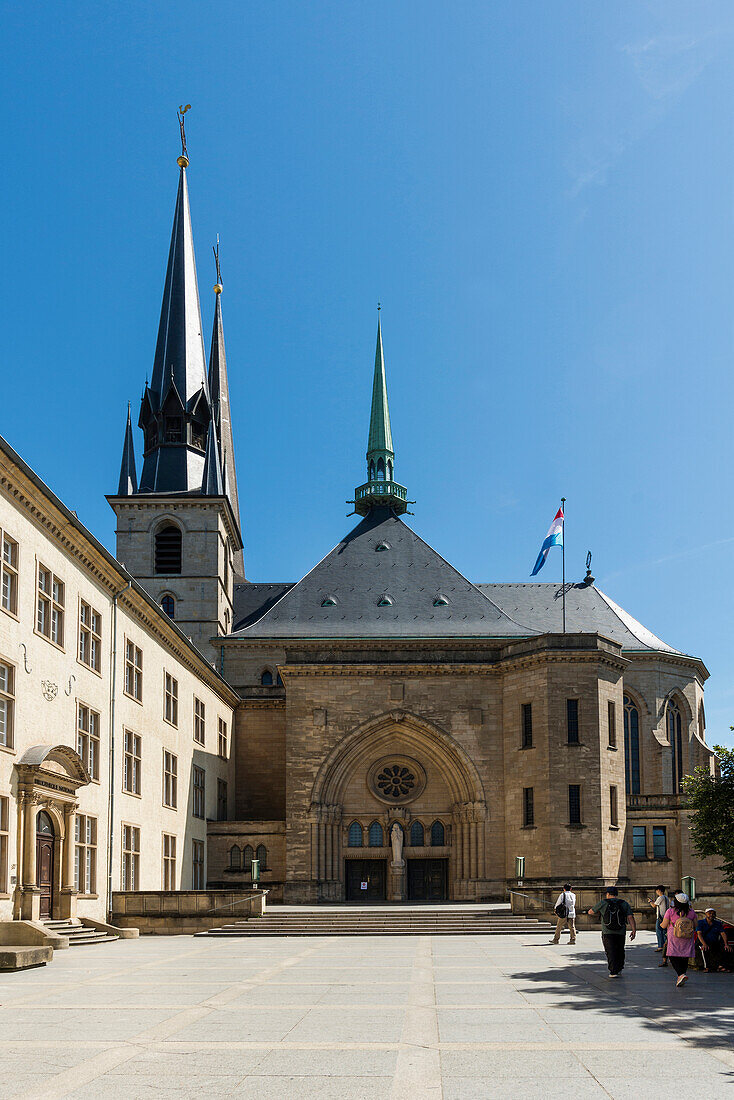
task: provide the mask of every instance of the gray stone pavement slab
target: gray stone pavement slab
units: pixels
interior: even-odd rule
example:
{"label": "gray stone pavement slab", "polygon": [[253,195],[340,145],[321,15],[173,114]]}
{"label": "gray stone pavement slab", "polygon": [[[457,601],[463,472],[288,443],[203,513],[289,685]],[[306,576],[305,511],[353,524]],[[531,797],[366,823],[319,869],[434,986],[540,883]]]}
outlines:
{"label": "gray stone pavement slab", "polygon": [[624,979],[609,982],[598,933],[580,933],[577,947],[554,947],[531,936],[296,937],[279,939],[147,938],[58,953],[49,968],[5,977],[0,985],[0,1100],[30,1100],[233,1097],[290,1100],[470,1100],[496,1097],[638,1100],[662,1080],[675,1083],[675,1095],[706,1096],[708,1100],[734,1096],[734,978],[694,974],[683,990],[675,990],[670,972],[658,968],[651,934],[643,932],[629,950]]}

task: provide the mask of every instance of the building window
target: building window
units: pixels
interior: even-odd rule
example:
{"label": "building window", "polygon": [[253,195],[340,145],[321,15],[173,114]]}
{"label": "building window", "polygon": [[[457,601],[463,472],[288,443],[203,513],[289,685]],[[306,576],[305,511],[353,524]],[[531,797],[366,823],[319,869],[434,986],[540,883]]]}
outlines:
{"label": "building window", "polygon": [[0,606],[6,611],[14,615],[17,614],[18,584],[18,544],[3,531],[0,531]]}
{"label": "building window", "polygon": [[163,805],[169,808],[177,809],[177,757],[172,753],[167,750],[163,750]]}
{"label": "building window", "polygon": [[608,704],[608,747],[615,750],[617,746],[617,740],[615,703],[609,699]]}
{"label": "building window", "polygon": [[15,670],[13,665],[0,660],[0,746],[7,748],[13,748],[14,743],[15,691]]}
{"label": "building window", "polygon": [[227,803],[228,799],[227,792],[227,782],[220,778],[217,782],[217,820],[222,821],[226,821],[228,817],[228,808]]}
{"label": "building window", "polygon": [[172,891],[176,889],[176,835],[162,834],[163,846],[163,873],[162,878],[164,891]]}
{"label": "building window", "polygon": [[670,743],[672,754],[672,775],[673,793],[679,793],[683,772],[682,718],[680,709],[676,701],[672,700],[668,703],[666,721],[668,738]]}
{"label": "building window", "polygon": [[182,442],[182,418],[179,416],[167,416],[165,423],[165,443],[178,443]]}
{"label": "building window", "polygon": [[75,888],[77,893],[85,895],[96,894],[97,829],[97,819],[88,815],[76,814],[75,827]]}
{"label": "building window", "polygon": [[192,840],[192,889],[197,890],[203,890],[205,886],[204,869],[204,842],[199,840]]}
{"label": "building window", "polygon": [[431,846],[443,846],[445,843],[445,828],[442,822],[437,820],[431,825],[430,838]]}
{"label": "building window", "polygon": [[8,861],[9,839],[9,798],[5,796],[0,796],[0,894],[7,893],[8,889]]}
{"label": "building window", "polygon": [[140,827],[122,824],[122,864],[121,887],[122,891],[135,891],[139,889],[140,834]]}
{"label": "building window", "polygon": [[205,819],[205,770],[199,766],[193,765],[193,816],[201,819]]}
{"label": "building window", "polygon": [[253,847],[248,844],[243,849],[242,869],[247,873],[251,873],[251,868],[252,862],[255,857]]}
{"label": "building window", "polygon": [[125,693],[142,703],[142,650],[132,642],[126,639],[125,648]]}
{"label": "building window", "polygon": [[205,745],[205,706],[204,702],[196,697],[194,697],[194,740],[201,745]]}
{"label": "building window", "polygon": [[705,731],[706,727],[704,706],[703,701],[701,701],[698,710],[698,733],[701,740],[705,743]]}
{"label": "building window", "polygon": [[272,670],[266,669],[262,671],[260,679],[261,686],[273,686],[273,675]]}
{"label": "building window", "polygon": [[646,839],[646,826],[633,826],[633,858],[636,860],[643,860],[647,858]]}
{"label": "building window", "polygon": [[161,598],[161,608],[166,615],[172,620],[175,620],[175,603],[174,599],[171,595],[167,594]]}
{"label": "building window", "polygon": [[350,824],[348,832],[348,847],[363,847],[363,834],[362,825],[358,822],[355,821]]}
{"label": "building window", "polygon": [[161,575],[180,575],[182,570],[182,534],[180,528],[172,524],[166,524],[155,535],[155,573]]}
{"label": "building window", "polygon": [[259,867],[260,871],[268,870],[267,861],[267,848],[263,845],[258,845],[256,852],[256,858],[259,862]]}
{"label": "building window", "polygon": [[653,858],[657,860],[662,860],[667,859],[667,847],[666,826],[652,826]]}
{"label": "building window", "polygon": [[614,786],[610,786],[610,824],[614,827],[618,827],[618,798],[617,787],[613,785]]}
{"label": "building window", "polygon": [[166,672],[164,675],[164,717],[167,722],[174,726],[178,727],[178,681],[170,674]]}
{"label": "building window", "polygon": [[523,827],[530,827],[534,825],[534,788],[523,788]]}
{"label": "building window", "polygon": [[77,751],[93,780],[99,780],[100,715],[86,705],[79,703],[78,708]]}
{"label": "building window", "polygon": [[579,744],[578,699],[567,699],[566,703],[567,717],[567,744]]}
{"label": "building window", "polygon": [[416,820],[411,823],[410,834],[410,842],[411,846],[417,847],[425,845],[425,833],[423,824],[419,821]]}
{"label": "building window", "polygon": [[37,601],[37,614],[36,625],[37,631],[60,647],[64,645],[64,623],[65,585],[47,568],[39,563],[38,570]]}
{"label": "building window", "polygon": [[368,836],[368,841],[369,847],[382,847],[384,843],[382,826],[379,822],[374,821],[369,825]]}
{"label": "building window", "polygon": [[218,718],[218,756],[224,759],[228,758],[227,724],[222,718]]}
{"label": "building window", "polygon": [[624,699],[624,737],[625,759],[625,773],[626,793],[631,794],[640,794],[640,760],[639,737],[639,712],[631,698],[625,694]]}
{"label": "building window", "polygon": [[242,869],[241,858],[241,852],[239,847],[235,844],[229,849],[229,869],[232,871],[238,871]]}
{"label": "building window", "polygon": [[581,824],[581,786],[575,784],[568,787],[569,815],[569,825]]}
{"label": "building window", "polygon": [[96,672],[100,672],[101,666],[101,614],[83,600],[80,603],[79,642],[79,661]]}
{"label": "building window", "polygon": [[533,744],[532,709],[532,704],[527,703],[522,705],[522,748],[531,748]]}
{"label": "building window", "polygon": [[124,730],[123,782],[123,790],[128,794],[141,795],[141,737],[130,730]]}

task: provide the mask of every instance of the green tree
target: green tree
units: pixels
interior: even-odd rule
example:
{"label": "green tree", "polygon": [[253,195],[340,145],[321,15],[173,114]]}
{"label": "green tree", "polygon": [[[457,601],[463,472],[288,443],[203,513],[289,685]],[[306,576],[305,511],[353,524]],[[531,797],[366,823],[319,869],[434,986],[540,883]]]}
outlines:
{"label": "green tree", "polygon": [[682,784],[684,792],[688,797],[691,816],[691,836],[695,853],[701,857],[716,856],[722,857],[720,868],[729,882],[734,885],[734,750],[721,746],[713,746],[719,762],[719,774],[713,776],[705,767],[697,767],[693,774],[684,778]]}

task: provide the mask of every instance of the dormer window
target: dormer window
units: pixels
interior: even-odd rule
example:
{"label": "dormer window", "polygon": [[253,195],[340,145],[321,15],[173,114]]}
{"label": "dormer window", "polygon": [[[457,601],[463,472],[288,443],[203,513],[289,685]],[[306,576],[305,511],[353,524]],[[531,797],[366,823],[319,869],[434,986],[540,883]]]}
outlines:
{"label": "dormer window", "polygon": [[377,544],[375,548],[375,552],[383,552],[389,550],[391,545],[384,541]]}
{"label": "dormer window", "polygon": [[393,600],[389,595],[385,594],[380,597],[378,601],[378,606],[389,606],[393,604]]}
{"label": "dormer window", "polygon": [[336,606],[337,601],[335,597],[331,596],[326,596],[321,602],[321,607],[329,607]]}
{"label": "dormer window", "polygon": [[433,607],[442,607],[448,605],[448,599],[444,595],[440,594],[434,598],[433,603]]}

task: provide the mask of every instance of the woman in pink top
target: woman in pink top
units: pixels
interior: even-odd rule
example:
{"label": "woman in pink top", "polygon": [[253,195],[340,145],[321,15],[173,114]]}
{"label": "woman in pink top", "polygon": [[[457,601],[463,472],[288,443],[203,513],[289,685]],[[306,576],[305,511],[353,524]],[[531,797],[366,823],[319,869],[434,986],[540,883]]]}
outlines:
{"label": "woman in pink top", "polygon": [[[695,955],[695,942],[696,914],[686,893],[680,892],[675,894],[672,905],[666,912],[661,924],[661,929],[667,929],[667,957],[677,976],[676,986],[682,986],[687,980],[688,961]],[[690,931],[690,936],[676,936],[675,931],[676,927],[681,931],[681,923],[686,932]]]}

